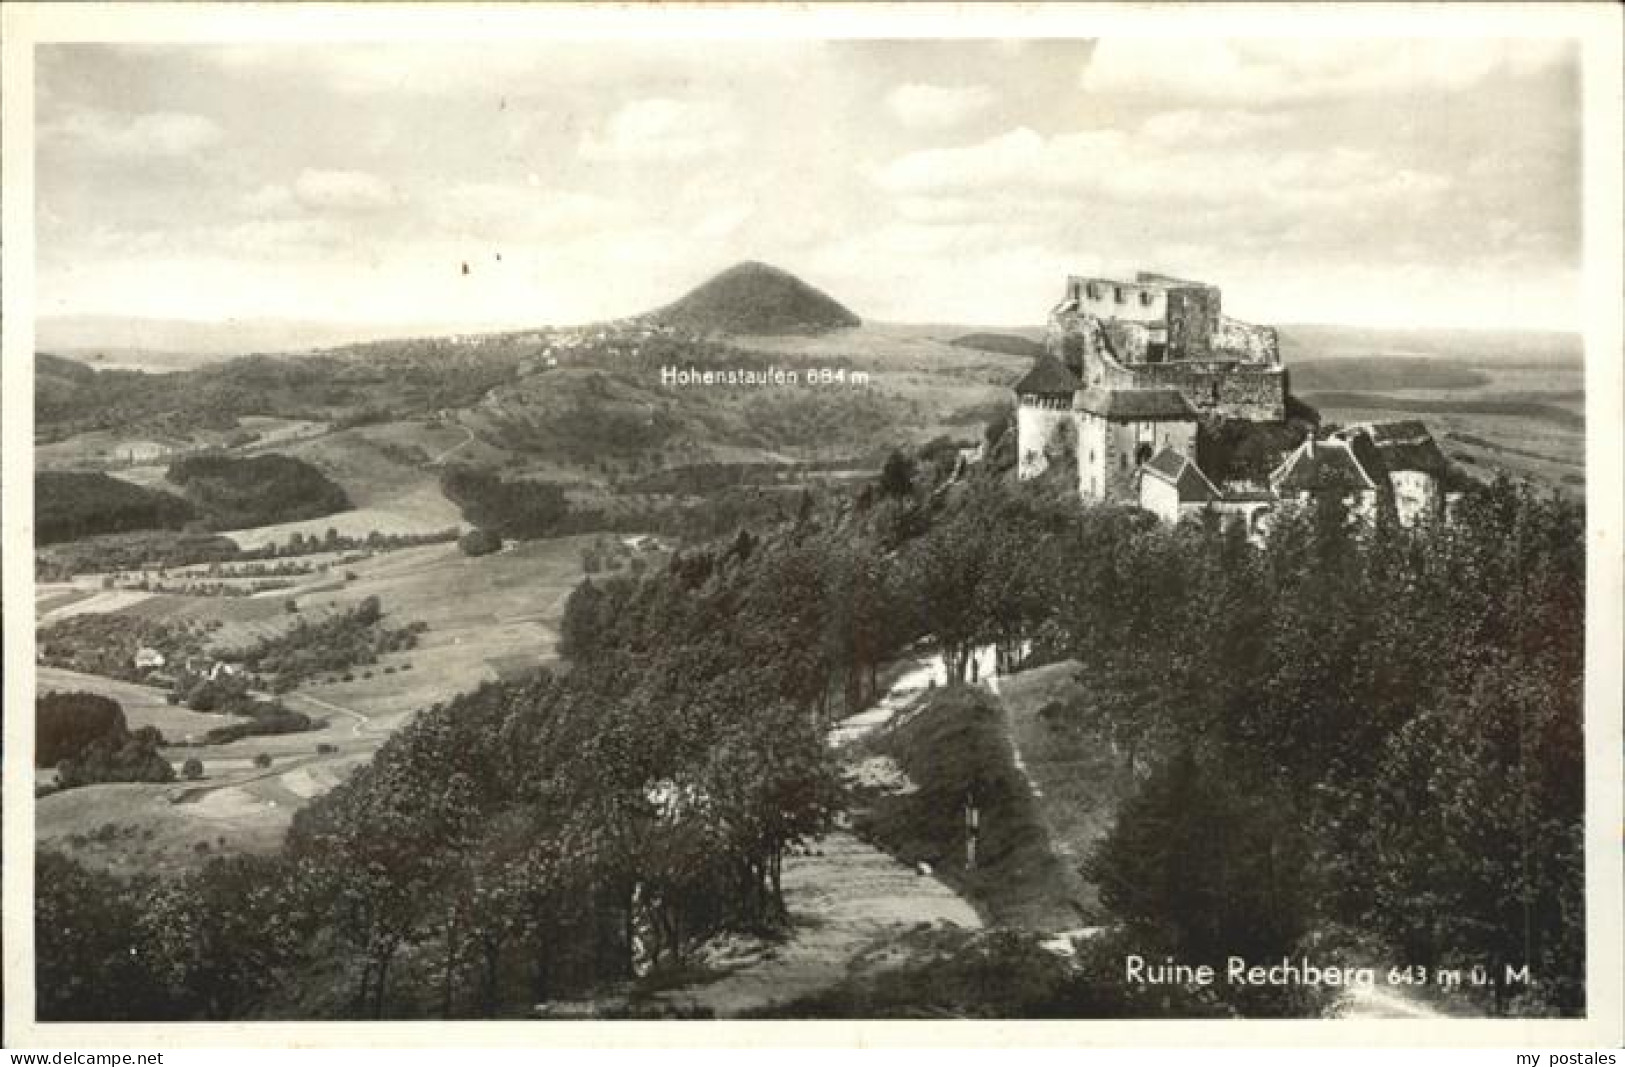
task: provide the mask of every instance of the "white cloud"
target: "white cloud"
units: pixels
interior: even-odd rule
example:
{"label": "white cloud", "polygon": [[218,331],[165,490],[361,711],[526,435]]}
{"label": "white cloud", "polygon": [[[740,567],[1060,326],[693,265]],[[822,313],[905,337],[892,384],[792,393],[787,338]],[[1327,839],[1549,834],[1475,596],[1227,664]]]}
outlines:
{"label": "white cloud", "polygon": [[[1030,128],[1023,127],[973,145],[915,151],[899,157],[882,168],[875,177],[879,185],[894,192],[954,191],[1009,186],[1044,177],[1039,171],[1046,161],[1060,163],[1059,155],[1069,150],[1057,140],[1048,140]],[[1121,136],[1108,131],[1097,134],[1072,135],[1074,139],[1098,137],[1105,139]]]}
{"label": "white cloud", "polygon": [[610,119],[602,131],[584,136],[580,146],[582,157],[595,162],[674,162],[691,160],[725,151],[738,145],[741,139],[730,110],[716,103],[659,97],[636,100],[623,105]]}
{"label": "white cloud", "polygon": [[71,107],[58,118],[43,125],[41,131],[42,137],[91,154],[121,157],[184,157],[211,147],[220,140],[221,130],[215,122],[202,115],[172,111],[149,112],[130,116],[87,107]]}
{"label": "white cloud", "polygon": [[267,184],[242,198],[242,208],[255,216],[282,214],[292,209],[296,203],[293,193],[285,184]]}
{"label": "white cloud", "polygon": [[1164,144],[1221,143],[1268,135],[1284,129],[1288,124],[1286,116],[1233,109],[1209,110],[1188,108],[1156,113],[1148,117],[1141,126],[1140,135]]}
{"label": "white cloud", "polygon": [[[1195,132],[1187,116],[1153,115],[1139,131],[1092,130],[1046,136],[1024,127],[972,145],[910,152],[890,162],[871,176],[880,187],[901,196],[902,210],[915,219],[929,218],[935,209],[925,199],[944,199],[940,212],[950,216],[977,197],[1000,198],[1001,207],[1021,212],[1060,210],[1075,214],[1091,201],[1175,208],[1187,205],[1220,212],[1249,207],[1255,212],[1348,211],[1367,205],[1403,201],[1414,209],[1447,191],[1452,181],[1443,175],[1393,167],[1370,151],[1341,147],[1315,150],[1280,149],[1263,137],[1232,145]],[[1231,121],[1234,130],[1252,123]],[[982,212],[991,210],[984,198]]]}
{"label": "white cloud", "polygon": [[1351,40],[1324,38],[1222,40],[1207,38],[1109,38],[1099,42],[1081,76],[1082,87],[1095,94],[1158,97],[1222,104],[1277,105],[1421,91],[1463,91],[1500,71],[1522,76],[1578,54],[1570,41],[1461,38],[1392,38]]}
{"label": "white cloud", "polygon": [[293,196],[304,206],[313,210],[346,213],[365,213],[383,210],[397,205],[404,199],[393,186],[374,175],[355,170],[320,170],[307,168],[301,172],[292,187]]}
{"label": "white cloud", "polygon": [[956,126],[985,111],[994,101],[994,93],[987,86],[942,86],[929,84],[910,83],[899,86],[886,96],[886,105],[897,120],[906,126],[918,129],[940,129]]}

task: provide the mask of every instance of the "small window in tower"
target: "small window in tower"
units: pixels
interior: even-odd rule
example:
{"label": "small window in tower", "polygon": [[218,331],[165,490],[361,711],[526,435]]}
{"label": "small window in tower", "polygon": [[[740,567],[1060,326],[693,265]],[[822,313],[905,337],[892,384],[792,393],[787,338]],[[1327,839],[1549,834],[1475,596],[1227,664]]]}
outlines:
{"label": "small window in tower", "polygon": [[1126,302],[1125,292],[1122,286],[1116,286],[1114,294],[1116,303],[1121,304]]}
{"label": "small window in tower", "polygon": [[1088,300],[1098,300],[1100,296],[1100,291],[1098,285],[1093,282],[1089,282],[1086,288]]}
{"label": "small window in tower", "polygon": [[1149,291],[1142,291],[1140,294],[1140,302],[1142,306],[1150,307],[1154,301],[1154,295]]}

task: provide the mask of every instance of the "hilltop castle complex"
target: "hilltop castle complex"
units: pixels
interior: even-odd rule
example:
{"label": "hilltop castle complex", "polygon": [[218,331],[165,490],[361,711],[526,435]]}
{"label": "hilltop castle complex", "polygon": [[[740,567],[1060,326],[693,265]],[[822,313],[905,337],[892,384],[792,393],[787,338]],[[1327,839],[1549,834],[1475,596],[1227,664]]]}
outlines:
{"label": "hilltop castle complex", "polygon": [[1202,470],[1197,461],[1199,432],[1235,422],[1284,425],[1287,419],[1288,379],[1275,330],[1225,317],[1218,287],[1142,271],[1130,279],[1068,277],[1064,299],[1051,311],[1043,354],[1017,385],[1018,476],[1036,477],[1061,455],[1075,456],[1079,495],[1085,501],[1140,505],[1171,522],[1205,510],[1235,516],[1259,534],[1279,505],[1331,493],[1342,497],[1354,513],[1374,517],[1379,506],[1390,505],[1405,525],[1443,512],[1448,462],[1422,424],[1410,422],[1356,425],[1320,441],[1312,428],[1265,478],[1237,479]]}

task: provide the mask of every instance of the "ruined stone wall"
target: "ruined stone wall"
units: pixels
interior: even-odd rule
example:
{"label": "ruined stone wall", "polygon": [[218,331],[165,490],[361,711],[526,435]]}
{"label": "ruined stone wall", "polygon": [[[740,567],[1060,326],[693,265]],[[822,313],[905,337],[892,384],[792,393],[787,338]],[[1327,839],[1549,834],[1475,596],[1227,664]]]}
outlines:
{"label": "ruined stone wall", "polygon": [[1133,424],[1119,423],[1107,421],[1104,475],[1104,500],[1116,503],[1136,503],[1138,498],[1137,474],[1138,465],[1135,461],[1136,438]]}
{"label": "ruined stone wall", "polygon": [[1049,462],[1048,451],[1062,443],[1065,429],[1071,424],[1072,414],[1069,401],[1050,400],[1031,397],[1020,397],[1017,409],[1017,435],[1018,479],[1035,478],[1046,470]]}
{"label": "ruined stone wall", "polygon": [[1214,362],[1142,364],[1128,369],[1135,385],[1141,388],[1173,388],[1179,390],[1200,413],[1261,422],[1279,422],[1285,419],[1286,380],[1284,373],[1275,368]]}
{"label": "ruined stone wall", "polygon": [[1111,456],[1107,421],[1102,417],[1086,412],[1077,412],[1078,446],[1079,495],[1084,502],[1097,502],[1104,499],[1108,488],[1108,460]]}
{"label": "ruined stone wall", "polygon": [[1089,344],[1088,319],[1077,311],[1075,305],[1064,303],[1051,311],[1046,329],[1044,345],[1047,352],[1076,373],[1080,373],[1084,360],[1085,351]]}
{"label": "ruined stone wall", "polygon": [[1111,351],[1102,321],[1070,304],[1063,304],[1052,312],[1047,326],[1045,342],[1046,349],[1077,375],[1084,388],[1133,388],[1133,375],[1124,371],[1107,353]]}
{"label": "ruined stone wall", "polygon": [[1239,367],[1219,377],[1219,401],[1213,413],[1229,418],[1261,422],[1282,422],[1286,416],[1286,375],[1276,369],[1266,370],[1247,367]]}
{"label": "ruined stone wall", "polygon": [[1280,362],[1278,334],[1273,327],[1257,326],[1221,316],[1213,341],[1214,353],[1244,361],[1278,366]]}
{"label": "ruined stone wall", "polygon": [[1118,360],[1127,363],[1139,363],[1147,360],[1153,335],[1148,327],[1140,323],[1120,322],[1111,322],[1103,324],[1103,331],[1109,340],[1112,352]]}
{"label": "ruined stone wall", "polygon": [[1168,306],[1166,294],[1161,285],[1136,283],[1117,280],[1072,277],[1068,283],[1068,300],[1076,303],[1082,311],[1100,318],[1124,320],[1143,323],[1162,322],[1167,317]]}
{"label": "ruined stone wall", "polygon": [[1212,341],[1219,327],[1221,295],[1217,288],[1193,286],[1170,289],[1168,293],[1168,324],[1167,351],[1169,360],[1207,358],[1212,346]]}

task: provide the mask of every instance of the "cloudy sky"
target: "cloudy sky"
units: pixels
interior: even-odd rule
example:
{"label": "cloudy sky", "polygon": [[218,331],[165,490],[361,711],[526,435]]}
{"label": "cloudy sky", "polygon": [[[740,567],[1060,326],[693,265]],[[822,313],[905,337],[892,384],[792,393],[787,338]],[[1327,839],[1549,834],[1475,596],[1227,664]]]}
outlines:
{"label": "cloudy sky", "polygon": [[1146,267],[1222,284],[1228,312],[1262,322],[1572,327],[1578,322],[1580,121],[1577,51],[1562,41],[1179,39],[1078,40],[569,42],[463,45],[45,45],[36,50],[38,312],[216,320],[245,317],[497,327],[579,322],[645,311],[738,259],[760,259],[792,270],[873,320],[1039,324],[1067,275]]}

